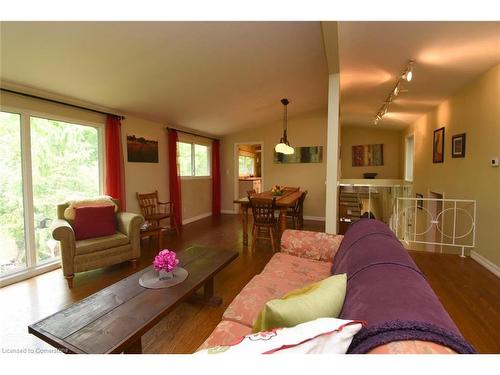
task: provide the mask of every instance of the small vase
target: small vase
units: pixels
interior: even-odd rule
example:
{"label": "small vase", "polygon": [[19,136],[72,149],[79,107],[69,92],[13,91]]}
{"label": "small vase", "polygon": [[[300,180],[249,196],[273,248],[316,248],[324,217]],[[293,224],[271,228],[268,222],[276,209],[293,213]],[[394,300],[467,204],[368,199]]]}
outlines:
{"label": "small vase", "polygon": [[174,272],[173,270],[169,272],[168,272],[164,270],[160,270],[159,273],[159,279],[163,281],[168,280],[170,280],[174,278]]}

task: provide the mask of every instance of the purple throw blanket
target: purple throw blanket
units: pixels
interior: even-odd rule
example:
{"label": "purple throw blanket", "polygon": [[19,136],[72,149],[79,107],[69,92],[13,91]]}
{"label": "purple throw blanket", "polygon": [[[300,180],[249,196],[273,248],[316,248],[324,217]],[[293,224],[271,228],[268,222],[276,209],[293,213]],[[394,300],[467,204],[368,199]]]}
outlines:
{"label": "purple throw blanket", "polygon": [[348,353],[365,353],[378,346],[392,341],[407,340],[419,340],[435,342],[449,347],[459,353],[475,353],[474,349],[466,342],[420,271],[407,252],[389,228],[381,221],[370,219],[362,219],[350,226],[335,257],[332,268],[332,274],[346,273],[348,278],[345,302],[339,318],[343,319],[364,320],[369,324],[357,334],[349,348]]}

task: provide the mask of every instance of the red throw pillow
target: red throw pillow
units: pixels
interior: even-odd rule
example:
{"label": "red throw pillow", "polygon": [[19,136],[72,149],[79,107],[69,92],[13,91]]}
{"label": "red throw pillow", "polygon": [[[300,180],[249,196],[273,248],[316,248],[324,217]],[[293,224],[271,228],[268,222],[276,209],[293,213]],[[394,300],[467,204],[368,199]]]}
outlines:
{"label": "red throw pillow", "polygon": [[75,237],[76,240],[80,240],[97,237],[111,235],[116,233],[116,227],[114,205],[109,205],[107,206],[96,206],[78,207],[76,208],[74,225]]}

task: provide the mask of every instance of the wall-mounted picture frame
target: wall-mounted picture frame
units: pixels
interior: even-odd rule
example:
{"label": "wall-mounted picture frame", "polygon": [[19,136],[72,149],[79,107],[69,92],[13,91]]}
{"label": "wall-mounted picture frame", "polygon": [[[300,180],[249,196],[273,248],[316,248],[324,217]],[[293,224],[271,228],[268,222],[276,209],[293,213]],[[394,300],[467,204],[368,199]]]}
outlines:
{"label": "wall-mounted picture frame", "polygon": [[464,133],[461,134],[459,134],[452,136],[452,157],[455,158],[465,158],[466,134]]}
{"label": "wall-mounted picture frame", "polygon": [[323,150],[323,146],[307,146],[305,147],[294,147],[294,154],[286,155],[282,153],[278,153],[274,152],[274,164],[283,164],[306,163],[322,163]]}
{"label": "wall-mounted picture frame", "polygon": [[444,161],[444,145],[445,129],[446,128],[442,127],[433,131],[433,163],[443,163]]}
{"label": "wall-mounted picture frame", "polygon": [[356,145],[352,146],[352,167],[375,166],[384,166],[383,151],[383,144],[372,144],[370,145]]}
{"label": "wall-mounted picture frame", "polygon": [[127,162],[154,163],[159,163],[158,148],[158,140],[149,140],[144,137],[135,135],[127,135]]}
{"label": "wall-mounted picture frame", "polygon": [[419,193],[416,193],[416,197],[417,199],[416,204],[417,202],[417,208],[421,210],[423,209],[423,195]]}

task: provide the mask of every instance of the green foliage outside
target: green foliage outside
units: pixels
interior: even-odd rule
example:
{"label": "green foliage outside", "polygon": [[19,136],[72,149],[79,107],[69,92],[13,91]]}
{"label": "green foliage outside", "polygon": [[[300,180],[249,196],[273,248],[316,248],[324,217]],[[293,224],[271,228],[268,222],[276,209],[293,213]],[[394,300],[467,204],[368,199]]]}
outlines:
{"label": "green foliage outside", "polygon": [[208,148],[207,146],[195,144],[195,175],[198,176],[208,176],[210,175],[209,171],[208,160]]}
{"label": "green foliage outside", "polygon": [[249,156],[239,155],[239,176],[245,176],[254,175],[254,170],[255,160],[254,158]]}
{"label": "green foliage outside", "polygon": [[[178,159],[180,176],[210,176],[209,158],[208,154],[209,150],[208,146],[196,144],[194,144],[194,155],[193,152],[193,143],[177,142],[178,152]],[[194,171],[192,170],[193,164],[193,155],[194,157]]]}
{"label": "green foliage outside", "polygon": [[[66,200],[79,197],[91,197],[99,194],[98,137],[97,128],[32,117],[31,126],[32,187],[33,193],[35,239],[37,263],[59,256],[59,247],[52,238],[49,229],[51,221],[56,218],[56,204]],[[26,252],[24,237],[24,223],[21,168],[20,125],[20,116],[8,113],[0,113],[0,141],[3,146],[0,151],[1,162],[0,167],[0,260],[1,274],[18,266],[25,264]]]}

